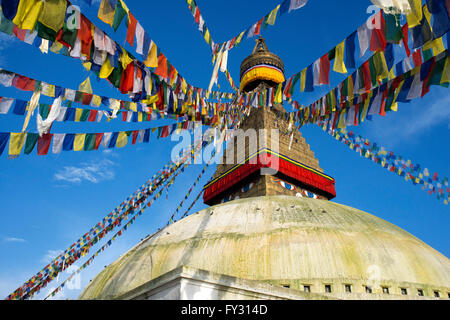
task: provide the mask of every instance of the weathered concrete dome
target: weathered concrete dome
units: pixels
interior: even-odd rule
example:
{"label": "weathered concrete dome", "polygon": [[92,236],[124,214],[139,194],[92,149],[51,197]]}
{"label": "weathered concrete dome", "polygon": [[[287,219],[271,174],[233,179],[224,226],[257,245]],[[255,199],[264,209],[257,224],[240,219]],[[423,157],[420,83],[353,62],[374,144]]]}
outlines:
{"label": "weathered concrete dome", "polygon": [[[205,209],[166,228],[152,238],[144,240],[102,271],[88,286],[79,299],[113,299],[180,266],[188,266],[221,274],[247,279],[265,281],[269,283],[301,290],[308,285],[312,293],[318,292],[332,295],[336,298],[349,297],[344,288],[350,285],[353,298],[364,298],[366,286],[374,287],[371,297],[382,296],[382,287],[388,287],[390,296],[418,298],[418,290],[423,290],[425,297],[433,297],[435,291],[439,291],[441,297],[447,297],[450,289],[450,264],[447,258],[407,232],[381,219],[356,209],[327,201],[284,196],[272,196],[237,200]],[[332,293],[326,293],[325,285],[332,287]]]}

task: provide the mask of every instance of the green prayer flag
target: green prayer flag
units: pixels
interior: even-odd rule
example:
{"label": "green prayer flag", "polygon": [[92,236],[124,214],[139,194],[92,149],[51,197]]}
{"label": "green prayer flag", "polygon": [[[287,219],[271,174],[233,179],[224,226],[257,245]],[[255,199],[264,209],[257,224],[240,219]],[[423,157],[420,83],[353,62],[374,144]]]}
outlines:
{"label": "green prayer flag", "polygon": [[57,32],[47,27],[41,23],[39,22],[37,22],[35,28],[35,29],[37,32],[38,37],[54,42],[56,38],[57,34]]}
{"label": "green prayer flag", "polygon": [[9,20],[5,17],[1,11],[0,12],[0,31],[9,35],[12,35],[14,26],[13,22]]}
{"label": "green prayer flag", "polygon": [[50,110],[50,106],[47,104],[40,104],[39,109],[39,113],[41,116],[44,121],[48,116]]}
{"label": "green prayer flag", "polygon": [[126,12],[122,6],[120,1],[118,1],[117,4],[115,11],[114,17],[113,19],[113,23],[112,27],[113,27],[116,32],[117,30],[125,16],[126,16]]}
{"label": "green prayer flag", "polygon": [[25,143],[24,154],[30,154],[33,150],[38,140],[39,136],[37,133],[27,133],[26,141]]}
{"label": "green prayer flag", "polygon": [[400,15],[398,14],[389,14],[385,13],[384,18],[385,16],[385,37],[388,42],[392,42],[397,43],[401,40],[403,39],[402,27],[400,23]]}
{"label": "green prayer flag", "polygon": [[95,146],[96,138],[96,134],[94,133],[90,133],[92,134],[86,134],[84,148],[85,151],[90,151],[94,150]]}
{"label": "green prayer flag", "polygon": [[80,122],[84,122],[87,121],[88,117],[89,117],[90,111],[89,109],[83,109],[80,119]]}

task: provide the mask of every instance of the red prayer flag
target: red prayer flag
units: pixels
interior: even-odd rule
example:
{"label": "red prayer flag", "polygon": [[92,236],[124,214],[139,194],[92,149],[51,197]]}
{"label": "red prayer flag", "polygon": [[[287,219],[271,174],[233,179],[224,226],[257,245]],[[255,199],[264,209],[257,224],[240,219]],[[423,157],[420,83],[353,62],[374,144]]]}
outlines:
{"label": "red prayer flag", "polygon": [[161,137],[162,138],[164,138],[169,136],[169,126],[164,126],[162,130]]}
{"label": "red prayer flag", "polygon": [[369,61],[366,61],[363,65],[363,77],[366,91],[370,91],[371,87],[372,87],[371,78],[370,68]]}
{"label": "red prayer flag", "polygon": [[[384,51],[386,47],[387,43],[385,37],[385,22],[382,9],[380,10],[378,14],[373,18],[372,25],[375,26],[372,30],[371,41],[370,50],[375,52],[376,51]],[[378,21],[380,22],[378,26]]]}
{"label": "red prayer flag", "polygon": [[414,66],[416,67],[421,65],[422,63],[422,58],[421,51],[420,49],[418,50],[413,52],[413,58]]}
{"label": "red prayer flag", "polygon": [[81,15],[80,28],[78,31],[77,36],[80,39],[81,43],[81,53],[87,56],[88,60],[90,60],[91,47],[93,40],[93,33],[91,25],[91,22],[83,15]]}
{"label": "red prayer flag", "polygon": [[120,88],[119,88],[121,92],[125,94],[130,92],[133,90],[134,80],[134,63],[129,63],[125,71],[122,75],[121,83]]}
{"label": "red prayer flag", "polygon": [[33,79],[31,79],[25,76],[19,75],[16,74],[13,80],[13,83],[12,83],[15,88],[25,91],[34,91],[35,89],[35,80]]}
{"label": "red prayer flag", "polygon": [[26,40],[25,39],[26,34],[26,30],[20,29],[15,25],[14,25],[13,29],[13,33],[17,36],[16,37],[22,41]]}
{"label": "red prayer flag", "polygon": [[127,36],[126,40],[132,47],[134,44],[134,42],[136,30],[137,21],[130,11],[130,13],[129,14]]}
{"label": "red prayer flag", "polygon": [[154,71],[154,73],[166,79],[168,77],[168,73],[167,60],[163,53],[160,53],[159,57],[158,58],[158,66]]}
{"label": "red prayer flag", "polygon": [[411,53],[408,45],[409,37],[409,30],[407,22],[402,28],[403,37],[402,42],[403,40],[403,45],[404,45],[407,56],[409,57]]}
{"label": "red prayer flag", "polygon": [[137,130],[133,131],[132,140],[132,145],[135,145],[136,143],[139,132],[140,131]]}
{"label": "red prayer flag", "polygon": [[330,63],[328,56],[328,53],[326,54],[320,58],[320,69],[319,84],[323,84],[328,85],[329,83]]}
{"label": "red prayer flag", "polygon": [[90,105],[91,102],[93,97],[93,94],[86,93],[82,93],[83,97],[82,102],[83,105]]}
{"label": "red prayer flag", "polygon": [[38,145],[37,152],[38,150],[38,155],[47,155],[49,150],[50,145],[52,140],[53,134],[45,134],[41,137],[39,137],[38,141]]}
{"label": "red prayer flag", "polygon": [[430,77],[434,68],[435,64],[435,57],[433,57],[431,66],[427,75],[423,82],[422,87],[422,92],[421,97],[423,97],[430,91],[429,80]]}
{"label": "red prayer flag", "polygon": [[263,17],[260,21],[258,21],[257,25],[254,32],[254,35],[259,35],[260,33],[262,23],[264,19]]}
{"label": "red prayer flag", "polygon": [[200,15],[201,15],[199,10],[197,6],[195,9],[195,21],[198,25],[200,22]]}
{"label": "red prayer flag", "polygon": [[91,110],[88,118],[88,122],[95,122],[96,118],[98,114],[98,110]]}

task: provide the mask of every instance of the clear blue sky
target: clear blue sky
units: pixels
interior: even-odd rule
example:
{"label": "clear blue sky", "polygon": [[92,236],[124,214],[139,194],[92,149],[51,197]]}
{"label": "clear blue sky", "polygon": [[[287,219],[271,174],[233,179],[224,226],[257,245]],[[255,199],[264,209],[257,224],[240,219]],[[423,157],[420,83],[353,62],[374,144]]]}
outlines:
{"label": "clear blue sky", "polygon": [[[102,150],[90,152],[68,152],[40,157],[36,155],[22,156],[16,160],[8,160],[5,153],[0,159],[0,192],[2,221],[0,228],[0,296],[5,297],[47,264],[50,257],[64,250],[139,187],[169,160],[171,148],[176,144],[168,139],[157,140],[153,136],[150,144],[130,146],[107,153]],[[300,129],[326,172],[336,179],[337,198],[332,201],[364,210],[403,228],[448,257],[450,253],[448,233],[450,222],[449,207],[415,186],[368,160],[364,159],[313,125]],[[377,117],[355,129],[358,133],[443,176],[449,176],[450,97],[446,88],[432,87],[431,93],[424,98],[408,104],[400,104],[398,113],[390,113],[384,118]],[[286,75],[290,76],[306,67],[344,39],[368,18],[367,7],[371,4],[369,0],[323,1],[311,0],[305,8],[278,18],[277,24],[262,31],[269,48],[284,60]],[[148,1],[126,0],[128,6],[168,58],[191,84],[207,88],[212,70],[210,50],[202,38],[184,1]],[[35,48],[0,34],[0,67],[55,84],[76,89],[88,74],[79,61],[55,54],[43,55]],[[165,195],[140,217],[124,235],[96,259],[94,264],[83,272],[81,287],[85,287],[96,274],[147,235],[164,226],[202,168],[198,165],[192,167],[177,179],[166,201]],[[230,39],[261,18],[281,1],[197,0],[198,4],[215,41],[220,42]],[[110,123],[54,123],[53,133],[101,132],[147,128],[150,124],[130,124],[114,121]],[[238,83],[240,62],[253,50],[254,40],[250,38],[230,52],[228,70]],[[20,132],[23,117],[0,115],[0,131]],[[104,82],[96,82],[92,76],[94,93],[123,98],[117,91]],[[331,88],[325,87],[310,94],[295,93],[295,98],[304,104],[309,104]],[[0,88],[0,96],[30,98],[30,94],[10,88]],[[58,298],[76,298],[82,290],[65,290]],[[99,26],[106,27],[96,19],[96,10],[83,8],[87,16]],[[123,25],[114,38],[119,42],[123,41],[125,31]],[[230,90],[222,74],[220,80],[222,90]],[[201,184],[205,182],[214,171],[214,166],[208,170]],[[331,77],[333,87],[345,77]],[[187,203],[186,208],[200,189],[198,186]],[[194,207],[194,212],[206,206],[200,203]],[[36,298],[43,298],[49,289],[45,289]],[[65,272],[59,278],[59,283],[68,276]],[[29,126],[35,131],[35,117]],[[52,103],[43,97],[42,102]],[[48,288],[56,286],[55,280]]]}

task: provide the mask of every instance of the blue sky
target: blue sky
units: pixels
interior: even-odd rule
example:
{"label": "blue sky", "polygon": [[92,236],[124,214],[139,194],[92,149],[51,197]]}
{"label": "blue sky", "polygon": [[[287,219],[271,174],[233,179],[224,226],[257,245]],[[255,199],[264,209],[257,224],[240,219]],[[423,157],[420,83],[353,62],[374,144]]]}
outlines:
{"label": "blue sky", "polygon": [[[63,251],[145,182],[170,159],[170,152],[175,143],[167,139],[157,140],[153,136],[151,143],[116,149],[112,151],[68,152],[40,157],[35,154],[8,161],[5,153],[0,158],[0,193],[2,221],[0,231],[0,296],[6,296],[46,265],[51,257]],[[450,253],[448,234],[450,222],[448,207],[412,184],[359,156],[315,126],[307,126],[301,131],[327,173],[336,179],[337,198],[332,201],[367,211],[404,229],[448,257]],[[354,129],[359,134],[443,176],[449,176],[450,98],[447,89],[433,86],[429,95],[408,104],[399,104],[398,112],[389,114],[384,118],[378,117]],[[287,77],[302,70],[341,41],[366,21],[370,0],[348,0],[344,2],[328,0],[317,1],[311,0],[305,8],[278,18],[277,24],[262,31],[269,49],[283,58]],[[202,38],[184,1],[148,1],[126,0],[128,6],[153,39],[182,75],[193,85],[204,88],[208,86],[212,70],[210,50]],[[0,34],[0,67],[57,85],[76,89],[88,74],[79,61],[55,54],[43,55],[38,49]],[[81,273],[81,288],[85,287],[96,274],[147,235],[164,226],[203,167],[196,164],[177,179],[166,200],[165,195],[141,216],[124,235],[96,259],[94,264]],[[279,1],[196,0],[215,41],[220,42],[229,40],[274,8]],[[104,132],[147,128],[149,124],[130,124],[114,121],[108,123],[54,123],[52,133]],[[234,80],[238,83],[240,62],[251,53],[255,42],[249,38],[230,52],[228,68]],[[22,127],[23,117],[0,115],[0,131],[18,132]],[[92,77],[94,93],[125,99],[119,92],[104,82],[98,82]],[[304,104],[309,104],[332,88],[325,86],[309,94],[295,93],[295,99]],[[23,98],[30,98],[30,94],[11,88],[0,88],[0,96]],[[82,11],[96,24],[113,36],[113,31],[97,20],[95,10],[82,6]],[[82,290],[64,290],[58,298],[76,298]],[[125,31],[123,25],[114,37],[116,41],[123,43]],[[42,299],[49,289],[57,285],[55,280],[35,298]],[[209,168],[202,181],[201,186],[215,171],[215,166]],[[230,91],[225,78],[220,74],[221,89]],[[331,79],[333,87],[345,77],[332,75]],[[199,185],[185,205],[187,207],[200,189]],[[206,207],[201,203],[197,203],[193,212]],[[34,117],[30,126],[32,131],[36,129]],[[59,276],[59,282],[68,277],[65,273]],[[165,122],[156,122],[149,125],[161,125]],[[41,102],[52,102],[42,97]]]}

